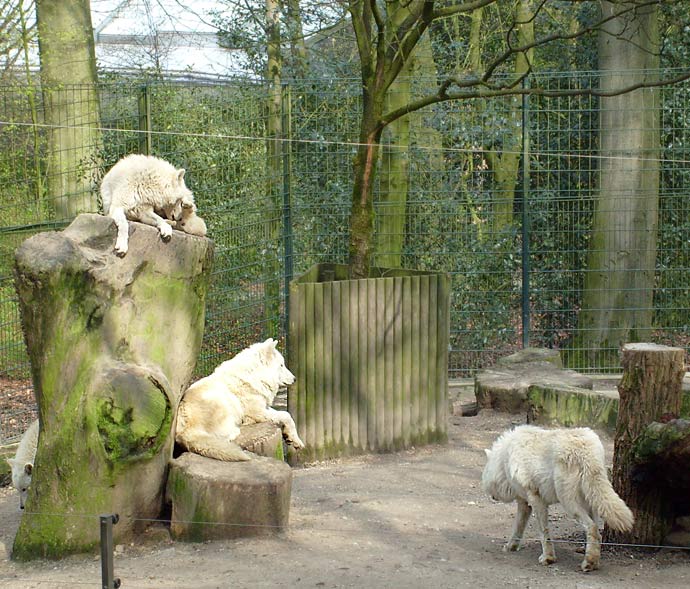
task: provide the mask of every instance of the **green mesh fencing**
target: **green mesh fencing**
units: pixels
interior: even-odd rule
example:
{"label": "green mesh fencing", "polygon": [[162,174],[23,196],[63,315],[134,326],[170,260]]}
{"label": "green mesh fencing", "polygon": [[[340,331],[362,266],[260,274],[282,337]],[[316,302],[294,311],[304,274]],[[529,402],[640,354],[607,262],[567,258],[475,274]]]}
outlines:
{"label": "green mesh fencing", "polygon": [[[588,96],[532,97],[440,103],[385,129],[377,180],[375,264],[444,271],[451,275],[451,330],[449,376],[466,377],[526,344],[561,349],[565,360],[580,371],[618,371],[617,343],[610,343],[610,354],[593,354],[586,344],[591,330],[580,322],[588,279],[593,222],[600,194],[600,100]],[[217,249],[203,347],[196,372],[201,376],[250,343],[268,337],[278,337],[285,348],[286,283],[316,262],[346,262],[353,165],[358,133],[360,84],[356,79],[293,83],[282,89],[281,112],[272,117],[264,85],[238,80],[201,84],[112,79],[100,85],[100,129],[89,158],[61,171],[75,181],[61,200],[83,190],[87,178],[94,197],[102,174],[126,153],[141,152],[160,156],[187,170],[187,179]],[[33,413],[30,373],[23,342],[12,277],[13,251],[20,242],[38,231],[59,229],[70,220],[59,214],[60,202],[48,196],[52,169],[48,155],[51,127],[45,123],[42,89],[24,82],[0,88],[0,440],[16,439]],[[690,84],[659,90],[660,151],[648,164],[659,168],[658,218],[655,233],[656,259],[651,297],[642,306],[633,292],[620,294],[626,310],[651,316],[644,339],[688,348],[690,295],[690,157]],[[539,84],[556,91],[598,86],[597,74],[545,74]],[[431,82],[417,79],[393,92],[419,93]],[[647,196],[620,193],[622,215],[632,210],[634,201]],[[61,120],[65,129],[93,125],[92,120]],[[84,100],[81,87],[61,87],[62,92],[73,92],[75,104]]]}

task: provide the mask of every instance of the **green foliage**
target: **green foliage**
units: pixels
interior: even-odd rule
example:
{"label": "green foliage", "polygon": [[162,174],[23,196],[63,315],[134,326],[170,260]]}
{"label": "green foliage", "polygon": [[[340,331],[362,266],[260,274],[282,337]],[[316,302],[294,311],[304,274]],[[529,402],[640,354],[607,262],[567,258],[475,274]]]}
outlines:
{"label": "green foliage", "polygon": [[[140,98],[148,87],[151,152],[187,169],[187,180],[215,243],[214,275],[207,301],[206,329],[198,373],[202,374],[250,343],[269,336],[281,337],[274,327],[285,315],[284,303],[269,322],[264,311],[282,293],[267,295],[273,287],[284,287],[283,268],[272,270],[270,260],[284,257],[283,202],[273,202],[275,216],[266,222],[269,169],[267,163],[265,87],[252,81],[214,84],[186,84],[147,79],[110,78],[101,84],[101,116],[105,131],[100,165],[102,174],[122,156],[146,147],[146,134],[140,131]],[[504,148],[507,116],[514,103],[498,99],[479,104],[466,101],[437,104],[420,113],[424,128],[413,126],[409,153],[409,191],[402,266],[448,271],[453,279],[451,318],[451,373],[466,374],[521,346],[522,179],[518,177],[513,226],[499,235],[490,232],[495,183],[485,150]],[[570,97],[551,99],[532,97],[529,102],[530,148],[529,216],[531,344],[564,349],[575,339],[582,294],[589,230],[596,201],[598,132],[598,100]],[[289,190],[293,275],[318,262],[346,261],[352,172],[360,108],[360,82],[350,79],[290,84],[285,96],[291,107],[285,150],[291,156],[279,181],[280,190]],[[36,154],[43,170],[41,145],[30,134],[27,89],[6,92],[3,118],[14,122],[0,134],[0,297],[0,373],[29,376],[11,276],[15,247],[51,219],[50,209],[37,192]],[[690,173],[686,172],[690,137],[690,85],[680,85],[663,91],[662,132],[664,151],[662,178],[655,325],[658,340],[671,343],[690,340],[687,326],[690,222],[686,205]],[[596,75],[547,73],[538,78],[539,84],[556,90],[597,84]],[[417,78],[413,88],[417,96],[437,82],[433,80]],[[436,133],[433,143],[420,134],[427,128]],[[387,214],[377,203],[377,215]],[[278,238],[269,238],[278,226]]]}

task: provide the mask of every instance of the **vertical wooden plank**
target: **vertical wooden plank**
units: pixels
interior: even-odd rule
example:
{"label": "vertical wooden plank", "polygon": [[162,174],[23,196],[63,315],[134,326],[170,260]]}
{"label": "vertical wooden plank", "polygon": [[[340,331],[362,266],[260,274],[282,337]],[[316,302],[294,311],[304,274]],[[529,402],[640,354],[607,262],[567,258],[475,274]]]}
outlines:
{"label": "vertical wooden plank", "polygon": [[369,389],[369,363],[370,359],[369,350],[369,293],[370,279],[359,280],[359,298],[358,302],[359,308],[358,324],[359,338],[359,380],[360,380],[358,401],[359,405],[359,432],[361,449],[366,450],[370,448],[371,441],[369,437],[369,417],[370,409],[369,404],[370,398]]}
{"label": "vertical wooden plank", "polygon": [[303,425],[304,441],[313,448],[313,437],[309,429],[309,416],[307,408],[308,390],[309,389],[308,376],[311,368],[308,363],[309,361],[307,349],[307,345],[308,341],[307,332],[309,328],[306,291],[305,285],[300,285],[300,319],[301,323],[299,348],[300,358],[300,370],[301,380],[299,400],[300,405],[299,410],[300,418]]}
{"label": "vertical wooden plank", "polygon": [[370,290],[368,304],[369,309],[368,332],[369,347],[368,386],[369,405],[370,407],[368,428],[370,448],[375,451],[381,451],[381,441],[380,437],[383,430],[382,418],[383,414],[382,394],[383,390],[380,385],[383,368],[381,360],[382,347],[381,334],[383,319],[381,315],[383,302],[381,296],[382,280],[378,279],[368,280]]}
{"label": "vertical wooden plank", "polygon": [[418,443],[426,443],[428,440],[429,428],[429,421],[428,400],[430,392],[428,388],[429,357],[428,353],[429,337],[429,275],[418,276],[419,288],[419,295],[417,299],[417,304],[419,308],[419,387],[419,436]]}
{"label": "vertical wooden plank", "polygon": [[341,408],[340,441],[343,445],[348,446],[352,445],[350,413],[352,383],[350,377],[351,353],[351,341],[352,335],[349,328],[350,324],[350,303],[351,281],[338,281],[338,285],[340,292],[341,318],[340,317],[341,335],[341,356],[339,361],[339,365],[341,376],[341,387],[339,391]]}
{"label": "vertical wooden plank", "polygon": [[426,378],[426,398],[428,418],[426,425],[427,430],[430,434],[432,440],[437,440],[438,420],[436,400],[439,394],[437,388],[437,378],[436,371],[437,367],[438,343],[438,277],[433,275],[427,277],[428,290],[427,288],[428,297],[427,316],[426,321],[428,333]]}
{"label": "vertical wooden plank", "polygon": [[422,386],[420,357],[421,353],[420,336],[420,307],[419,303],[420,295],[420,281],[418,276],[413,276],[411,280],[412,289],[411,294],[411,395],[412,401],[410,423],[411,434],[415,444],[419,444],[420,426],[422,412],[421,407]]}
{"label": "vertical wooden plank", "polygon": [[384,322],[383,345],[383,362],[384,370],[381,370],[381,389],[383,400],[383,432],[381,450],[392,451],[394,447],[393,423],[395,418],[394,387],[395,353],[394,293],[394,278],[384,278],[383,283],[383,318]]}
{"label": "vertical wooden plank", "polygon": [[315,388],[315,362],[314,341],[315,337],[314,333],[315,325],[314,296],[314,283],[304,283],[305,315],[304,314],[305,327],[305,393],[304,397],[305,401],[305,413],[307,436],[310,441],[310,445],[316,450],[319,446],[315,430],[316,425],[315,420],[315,398],[314,394]]}
{"label": "vertical wooden plank", "polygon": [[362,447],[362,441],[360,437],[360,415],[359,404],[361,384],[360,376],[361,370],[360,363],[359,348],[361,336],[359,328],[359,291],[362,281],[350,281],[350,289],[349,304],[350,308],[348,329],[350,334],[350,382],[349,397],[350,419],[350,434],[352,447],[358,449]]}
{"label": "vertical wooden plank", "polygon": [[332,331],[330,345],[331,360],[330,364],[332,373],[332,420],[331,429],[333,442],[336,448],[340,447],[342,440],[341,390],[342,386],[342,363],[344,354],[343,347],[343,337],[341,333],[341,284],[338,280],[332,283],[331,301],[333,317],[332,324]]}
{"label": "vertical wooden plank", "polygon": [[437,413],[439,424],[439,428],[445,440],[447,434],[449,402],[448,385],[448,364],[450,317],[450,280],[448,275],[442,274],[437,277],[439,283],[438,322],[438,349],[436,373],[438,382]]}
{"label": "vertical wooden plank", "polygon": [[290,316],[288,353],[289,361],[288,367],[296,376],[295,382],[288,391],[288,410],[295,421],[299,436],[307,444],[311,443],[306,434],[306,422],[304,409],[305,365],[304,335],[305,323],[303,319],[305,303],[303,290],[298,283],[294,282],[290,286]]}
{"label": "vertical wooden plank", "polygon": [[332,351],[331,346],[333,338],[332,332],[333,318],[332,293],[332,282],[329,281],[322,284],[323,298],[323,316],[322,331],[321,352],[323,375],[323,443],[324,448],[333,444],[333,372]]}
{"label": "vertical wooden plank", "polygon": [[314,311],[313,324],[313,348],[312,352],[313,356],[313,388],[312,392],[314,401],[313,410],[313,420],[314,426],[315,446],[322,452],[324,445],[324,383],[323,378],[324,374],[323,353],[323,324],[324,320],[323,307],[323,290],[324,284],[320,283],[312,283],[313,291],[313,307]]}
{"label": "vertical wooden plank", "polygon": [[403,423],[404,393],[403,376],[406,365],[404,359],[403,323],[405,319],[403,307],[403,289],[404,279],[396,276],[393,280],[394,314],[394,381],[393,385],[394,393],[394,412],[393,435],[395,443],[395,449],[401,449],[403,446]]}
{"label": "vertical wooden plank", "polygon": [[413,394],[412,390],[413,382],[413,361],[415,360],[413,349],[413,322],[411,301],[413,286],[413,281],[411,276],[405,276],[403,280],[403,358],[402,372],[403,380],[403,391],[402,428],[404,446],[409,447],[413,434],[412,426],[413,414]]}

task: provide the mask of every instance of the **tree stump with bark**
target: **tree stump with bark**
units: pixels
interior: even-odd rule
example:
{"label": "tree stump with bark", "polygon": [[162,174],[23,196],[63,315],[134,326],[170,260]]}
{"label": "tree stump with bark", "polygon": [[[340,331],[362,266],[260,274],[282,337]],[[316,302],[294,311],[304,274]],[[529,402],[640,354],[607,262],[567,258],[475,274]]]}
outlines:
{"label": "tree stump with bark", "polygon": [[258,456],[248,461],[236,462],[225,462],[186,452],[171,462],[166,495],[172,505],[171,534],[175,540],[195,542],[252,536],[269,535],[283,531],[288,524],[292,477],[292,470],[286,463],[272,458]]}
{"label": "tree stump with bark", "polygon": [[684,349],[645,343],[625,345],[622,350],[623,375],[618,388],[620,397],[615,439],[612,479],[614,488],[635,514],[635,524],[630,532],[616,532],[605,526],[603,538],[605,542],[653,545],[660,545],[671,527],[674,515],[663,485],[659,485],[655,477],[645,476],[644,471],[640,469],[638,445],[652,423],[672,420],[678,417],[681,409],[681,389],[684,372]]}
{"label": "tree stump with bark", "polygon": [[117,227],[109,217],[88,214],[79,216],[65,231],[39,234],[26,240],[16,252],[16,283],[40,420],[39,440],[27,505],[15,539],[12,558],[24,560],[45,557],[58,558],[70,552],[86,552],[98,546],[100,532],[98,514],[117,513],[120,517],[114,532],[116,542],[125,542],[147,525],[145,520],[158,517],[162,511],[167,471],[173,448],[172,428],[179,400],[193,374],[203,335],[205,300],[210,274],[213,249],[211,240],[177,232],[165,243],[155,227],[130,222],[130,249],[123,259],[113,253]]}

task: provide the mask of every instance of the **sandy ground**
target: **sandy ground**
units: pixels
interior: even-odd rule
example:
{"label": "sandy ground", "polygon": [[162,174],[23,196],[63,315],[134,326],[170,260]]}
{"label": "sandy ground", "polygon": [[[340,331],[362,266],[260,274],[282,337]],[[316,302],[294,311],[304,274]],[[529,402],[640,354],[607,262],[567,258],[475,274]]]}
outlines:
{"label": "sandy ground", "polygon": [[[623,548],[604,549],[601,570],[586,574],[578,571],[582,534],[577,524],[552,507],[552,529],[559,561],[547,568],[536,563],[540,550],[533,521],[528,528],[526,548],[516,553],[502,553],[501,547],[511,527],[515,506],[493,503],[481,493],[479,481],[484,461],[484,450],[500,432],[516,422],[515,417],[485,411],[474,417],[451,417],[448,445],[419,448],[391,455],[371,456],[335,461],[294,470],[290,526],[287,532],[269,538],[236,540],[203,544],[171,543],[163,529],[136,544],[116,547],[114,574],[122,580],[122,588],[249,588],[272,587],[440,588],[551,587],[581,589],[690,588],[690,551],[669,549],[649,552]],[[8,589],[101,587],[100,559],[92,555],[70,557],[58,562],[13,563],[8,557],[20,516],[17,496],[11,489],[0,489],[0,586]],[[610,460],[611,441],[605,439]]]}

